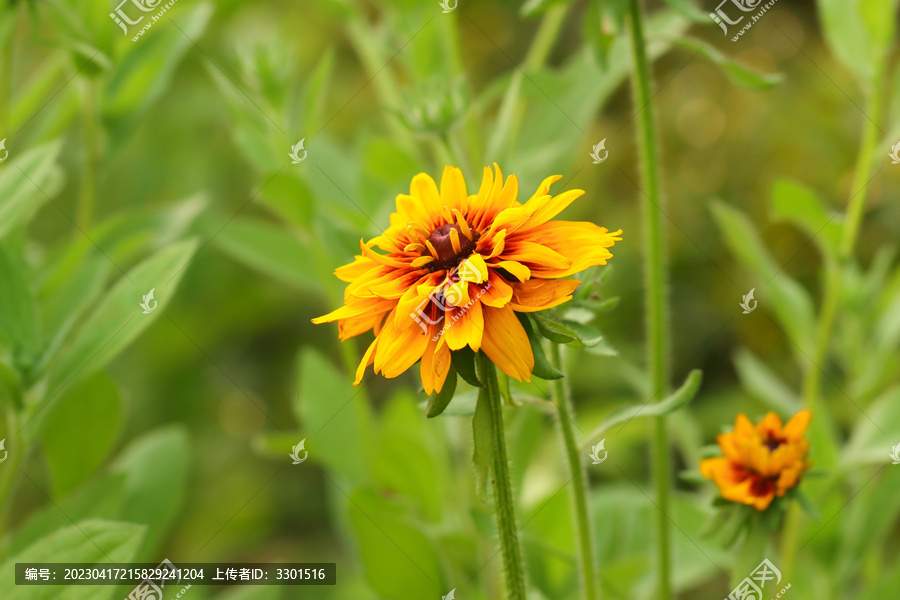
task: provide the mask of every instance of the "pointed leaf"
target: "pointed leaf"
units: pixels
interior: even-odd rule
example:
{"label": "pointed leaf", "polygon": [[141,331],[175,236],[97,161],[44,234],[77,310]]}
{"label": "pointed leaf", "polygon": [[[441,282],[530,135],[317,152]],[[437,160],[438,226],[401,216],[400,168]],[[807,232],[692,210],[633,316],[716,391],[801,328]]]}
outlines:
{"label": "pointed leaf", "polygon": [[653,404],[648,403],[624,407],[615,411],[597,428],[589,434],[580,446],[583,450],[590,448],[593,442],[615,425],[626,422],[638,417],[659,416],[665,415],[673,412],[688,404],[696,395],[699,390],[702,380],[702,371],[696,369],[691,371],[682,386],[663,401]]}
{"label": "pointed leaf", "polygon": [[[681,46],[700,54],[724,70],[728,77],[737,85],[750,90],[764,90],[772,87],[784,80],[780,74],[767,74],[759,73],[738,63],[720,52],[714,47],[700,40],[693,38],[684,38],[676,42]],[[704,21],[708,18],[704,14]],[[674,0],[669,0],[670,4]]]}
{"label": "pointed leaf", "polygon": [[467,345],[461,349],[451,353],[451,357],[452,363],[459,375],[470,385],[478,388],[483,387],[478,378],[476,370],[476,355]]}
{"label": "pointed leaf", "polygon": [[[46,398],[51,402],[63,388],[100,370],[121,352],[162,314],[166,306],[173,298],[185,267],[194,254],[196,242],[187,240],[168,247],[140,263],[118,281],[80,327],[74,338],[61,353],[54,368],[49,372]],[[140,304],[141,298],[152,288],[157,288],[158,305],[150,314],[144,314]]]}
{"label": "pointed leaf", "polygon": [[549,340],[553,342],[566,344],[578,340],[579,336],[569,327],[544,315],[539,312],[531,313],[531,314],[540,333]]}
{"label": "pointed leaf", "polygon": [[429,395],[425,413],[427,418],[432,418],[437,416],[444,412],[452,399],[456,389],[457,381],[456,370],[452,363],[449,372],[442,388],[439,392],[434,392]]}
{"label": "pointed leaf", "polygon": [[563,377],[563,373],[552,365],[547,358],[541,342],[541,338],[536,333],[532,325],[529,315],[522,313],[515,313],[526,332],[534,357],[534,362],[533,375],[545,380],[552,379],[558,379]]}

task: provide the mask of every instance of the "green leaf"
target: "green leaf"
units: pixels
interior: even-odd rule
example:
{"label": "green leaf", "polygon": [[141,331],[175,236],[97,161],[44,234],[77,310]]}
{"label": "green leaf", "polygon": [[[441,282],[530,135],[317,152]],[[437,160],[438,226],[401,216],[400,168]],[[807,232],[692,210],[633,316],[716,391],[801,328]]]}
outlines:
{"label": "green leaf", "polygon": [[415,515],[433,523],[440,522],[449,491],[453,485],[447,462],[443,440],[432,424],[423,421],[421,412],[416,404],[417,396],[407,390],[391,397],[380,415],[376,450],[371,452],[373,459],[372,473],[380,490],[390,490],[391,498],[402,497],[404,506],[415,507]]}
{"label": "green leaf", "polygon": [[[738,63],[720,52],[714,47],[700,40],[693,38],[684,38],[675,42],[680,46],[698,53],[723,69],[732,82],[741,87],[751,90],[763,90],[771,88],[781,82],[784,78],[779,74],[762,74]],[[669,4],[685,2],[687,0],[668,0]],[[703,20],[708,20],[707,16],[703,14]]]}
{"label": "green leaf", "polygon": [[81,562],[85,563],[104,562],[129,562],[134,559],[146,528],[137,524],[99,520],[88,520],[61,529],[36,542],[0,566],[0,596],[6,600],[106,600],[114,596],[116,586],[15,586],[15,563]]}
{"label": "green leaf", "polygon": [[456,389],[457,383],[456,371],[455,367],[451,364],[446,380],[440,392],[434,392],[429,395],[425,413],[427,418],[432,418],[441,415],[449,404],[452,399]]}
{"label": "green leaf", "polygon": [[423,527],[411,519],[401,507],[379,496],[372,490],[362,489],[348,494],[345,510],[358,541],[357,550],[361,558],[366,579],[378,596],[394,600],[417,600],[446,593],[442,583],[441,566],[433,542],[427,537]]}
{"label": "green leaf", "polygon": [[473,458],[476,474],[476,492],[479,499],[483,502],[487,502],[487,482],[493,456],[492,423],[491,409],[488,405],[489,399],[485,397],[486,391],[480,390],[478,394],[476,407],[472,423],[473,427],[473,437],[474,445]]}
{"label": "green leaf", "polygon": [[892,387],[869,405],[856,417],[855,424],[841,458],[842,465],[847,468],[853,468],[862,464],[890,464],[890,454],[892,447],[900,442],[892,425],[900,422],[900,388]]}
{"label": "green leaf", "polygon": [[210,3],[203,2],[180,12],[174,26],[164,28],[157,26],[141,38],[139,43],[129,43],[129,53],[116,61],[117,68],[108,79],[102,96],[103,102],[102,110],[105,123],[112,133],[108,151],[111,155],[120,150],[121,146],[139,124],[143,123],[146,112],[170,86],[176,70],[187,51],[193,49],[196,41],[202,36],[213,10]]}
{"label": "green leaf", "polygon": [[62,187],[63,175],[56,162],[61,146],[61,141],[56,141],[22,152],[15,144],[15,140],[8,138],[6,144],[10,157],[0,170],[0,239],[18,227],[29,222],[40,207],[59,192]]}
{"label": "green leaf", "polygon": [[702,23],[709,23],[709,16],[705,13],[697,8],[691,0],[665,0],[666,4],[677,13],[695,22]]}
{"label": "green leaf", "polygon": [[821,520],[821,515],[809,497],[799,488],[794,488],[793,497],[812,520]]}
{"label": "green leaf", "polygon": [[[310,448],[310,460],[319,461],[349,481],[356,482],[367,480],[367,448],[363,439],[360,415],[368,412],[360,387],[353,386],[350,378],[339,371],[317,351],[311,348],[305,348],[298,358],[299,383],[297,387],[300,393],[293,401],[294,413],[309,436]],[[291,447],[285,447],[285,453],[289,452]]]}
{"label": "green leaf", "polygon": [[[896,0],[818,0],[817,4],[821,20],[824,36],[832,51],[857,77],[861,83],[871,82],[892,34],[893,26],[891,22],[896,20],[896,16],[890,16],[896,9]],[[877,21],[884,18],[883,24]]]}
{"label": "green leaf", "polygon": [[566,344],[578,340],[579,336],[570,328],[559,322],[551,319],[543,315],[539,312],[530,313],[541,335],[553,342]]}
{"label": "green leaf", "polygon": [[774,219],[790,222],[802,229],[817,245],[824,256],[833,256],[840,244],[843,219],[827,209],[813,190],[796,182],[786,179],[779,179],[773,184],[772,199],[772,210]]}
{"label": "green leaf", "polygon": [[520,9],[520,13],[523,17],[530,18],[538,16],[544,13],[553,7],[560,4],[572,2],[570,0],[527,0]]}
{"label": "green leaf", "polygon": [[4,246],[0,243],[0,318],[0,342],[5,341],[9,344],[15,364],[24,370],[30,367],[39,350],[40,326],[35,297],[30,288],[25,265],[8,253]]}
{"label": "green leaf", "polygon": [[183,503],[188,482],[190,448],[187,430],[178,424],[154,430],[140,437],[124,449],[110,469],[110,473],[125,475],[124,498],[119,519],[147,525],[147,535],[141,547],[140,556],[148,560],[167,537],[169,527],[178,515]]}
{"label": "green leaf", "polygon": [[478,388],[483,387],[478,378],[475,365],[476,361],[476,354],[467,345],[459,350],[451,352],[451,356],[452,364],[455,368],[458,374],[470,385]]}
{"label": "green leaf", "polygon": [[896,32],[896,26],[898,18],[898,0],[859,0],[859,10],[864,24],[878,53],[884,53],[892,46]]}
{"label": "green leaf", "polygon": [[282,219],[289,225],[304,230],[308,230],[313,219],[315,207],[315,200],[311,190],[304,180],[293,173],[283,171],[266,176],[263,181],[268,182],[259,194],[259,201],[272,211],[275,215]]}
{"label": "green leaf", "polygon": [[751,270],[758,279],[767,282],[765,290],[769,293],[775,315],[791,340],[799,347],[797,354],[805,361],[807,356],[811,355],[815,329],[813,304],[806,290],[784,272],[782,266],[776,263],[750,220],[738,210],[720,202],[712,204],[712,212],[728,246],[741,262]]}
{"label": "green leaf", "polygon": [[[475,413],[479,391],[478,389],[462,392],[458,392],[454,395],[446,409],[441,414],[446,417],[473,417]],[[420,405],[424,411],[427,404],[424,400]]]}
{"label": "green leaf", "polygon": [[9,553],[17,553],[41,538],[60,528],[70,525],[72,521],[79,521],[98,518],[116,520],[121,511],[124,495],[124,475],[108,475],[87,482],[66,497],[47,504],[28,516],[27,520],[17,528],[9,547]]}
{"label": "green leaf", "polygon": [[322,124],[323,114],[326,104],[334,67],[334,59],[335,53],[333,48],[328,48],[323,52],[319,61],[308,81],[305,92],[305,112],[303,120],[303,126],[306,131],[318,130]]}
{"label": "green leaf", "polygon": [[45,281],[39,292],[40,302],[46,341],[46,347],[43,353],[40,369],[36,375],[41,375],[49,362],[53,360],[60,347],[80,318],[100,296],[105,286],[112,265],[107,256],[97,255],[84,257],[76,264],[70,265],[70,270],[51,282]]}
{"label": "green leaf", "polygon": [[801,403],[797,395],[770,370],[767,365],[751,352],[743,347],[737,353],[733,362],[742,385],[748,392],[759,400],[782,414],[795,414],[801,407]]}
{"label": "green leaf", "polygon": [[[183,269],[194,255],[197,242],[185,241],[173,245],[157,253],[136,266],[117,282],[86,319],[71,342],[63,349],[57,362],[48,375],[46,399],[51,402],[63,388],[100,370],[121,352],[162,314],[174,295],[178,284],[184,273]],[[141,305],[142,299],[151,289],[155,290],[156,309],[145,315]]]}
{"label": "green leaf", "polygon": [[589,449],[593,442],[612,427],[639,417],[660,416],[671,413],[687,405],[696,395],[699,390],[702,380],[702,371],[696,369],[691,371],[681,387],[665,399],[660,402],[653,404],[647,403],[629,406],[618,409],[609,415],[599,427],[592,431],[580,445],[582,449]]}
{"label": "green leaf", "polygon": [[[284,230],[257,219],[236,218],[219,230],[213,241],[219,249],[241,263],[281,282],[302,290],[319,290],[321,285],[314,267],[310,250],[298,237]],[[211,236],[217,230],[211,224],[207,229]]]}
{"label": "green leaf", "polygon": [[533,375],[545,380],[562,378],[564,374],[550,363],[546,356],[541,342],[541,338],[535,332],[528,315],[524,313],[515,313],[525,330],[528,337],[534,358],[534,362]]}
{"label": "green leaf", "polygon": [[124,413],[122,399],[118,388],[109,376],[101,372],[79,384],[68,389],[48,411],[42,436],[44,450],[56,496],[65,496],[95,471],[107,457],[120,432]]}

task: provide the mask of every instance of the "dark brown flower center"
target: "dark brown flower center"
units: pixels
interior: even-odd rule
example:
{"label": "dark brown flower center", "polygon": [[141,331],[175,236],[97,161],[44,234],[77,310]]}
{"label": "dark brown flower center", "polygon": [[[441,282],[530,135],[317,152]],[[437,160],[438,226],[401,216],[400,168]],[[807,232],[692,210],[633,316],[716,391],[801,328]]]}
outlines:
{"label": "dark brown flower center", "polygon": [[[475,249],[476,243],[464,235],[460,227],[454,224],[445,224],[437,228],[429,235],[428,240],[437,254],[436,260],[429,265],[433,271],[453,268],[457,266],[461,260],[470,255]],[[453,236],[458,239],[459,249],[454,247]],[[455,235],[450,232],[455,231]]]}
{"label": "dark brown flower center", "polygon": [[770,451],[773,451],[786,441],[782,438],[769,435],[765,441],[766,445]]}

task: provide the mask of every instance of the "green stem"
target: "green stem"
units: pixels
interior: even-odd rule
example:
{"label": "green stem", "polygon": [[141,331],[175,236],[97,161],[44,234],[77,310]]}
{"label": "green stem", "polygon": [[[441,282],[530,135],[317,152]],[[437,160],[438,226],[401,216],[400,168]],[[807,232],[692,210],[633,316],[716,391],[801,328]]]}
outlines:
{"label": "green stem", "polygon": [[748,577],[767,555],[767,549],[770,537],[769,531],[758,514],[754,517],[746,528],[746,532],[732,567],[731,589],[735,588],[744,578]]}
{"label": "green stem", "polygon": [[[579,561],[583,590],[582,599],[587,600],[596,600],[599,596],[597,588],[597,577],[595,569],[595,557],[592,533],[593,529],[588,506],[588,492],[587,479],[573,428],[572,417],[574,410],[569,391],[564,379],[552,380],[551,388],[552,398],[558,409],[557,420],[565,448],[573,490],[573,511],[576,541],[579,549]],[[553,366],[562,371],[563,365],[560,346],[555,343],[550,343],[550,359]]]}
{"label": "green stem", "polygon": [[[645,292],[648,363],[650,378],[650,393],[667,395],[668,389],[668,361],[669,333],[666,300],[667,283],[660,170],[659,163],[657,134],[652,104],[650,63],[647,56],[640,0],[630,0],[630,38],[633,61],[632,87],[637,118],[638,140],[641,158],[641,180],[643,188],[642,218],[645,232]],[[671,463],[665,417],[656,417],[653,423],[653,440],[652,457],[657,509],[657,529],[658,577],[655,597],[659,600],[669,600],[671,596],[671,584],[670,531],[668,517],[670,510]]]}
{"label": "green stem", "polygon": [[[811,357],[805,368],[802,386],[803,405],[814,412],[818,410],[822,371],[828,358],[833,326],[837,316],[843,289],[844,271],[852,261],[866,203],[873,156],[878,139],[879,129],[877,123],[880,119],[882,107],[881,96],[883,92],[883,66],[878,66],[867,98],[865,119],[855,170],[838,257],[826,256],[823,300],[817,324],[816,335]],[[783,577],[787,578],[793,568],[803,515],[800,507],[795,503],[789,510],[782,538],[780,557]]]}
{"label": "green stem", "polygon": [[507,584],[507,597],[511,600],[526,600],[524,567],[515,516],[514,501],[508,462],[502,413],[502,402],[495,367],[485,353],[478,353],[483,386],[483,393],[487,401],[491,416],[493,477],[493,482],[498,526]]}

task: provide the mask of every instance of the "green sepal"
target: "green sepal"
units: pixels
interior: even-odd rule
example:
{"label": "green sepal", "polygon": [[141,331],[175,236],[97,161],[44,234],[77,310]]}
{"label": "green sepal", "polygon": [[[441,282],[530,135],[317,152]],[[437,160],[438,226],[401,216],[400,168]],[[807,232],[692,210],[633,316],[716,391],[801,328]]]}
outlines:
{"label": "green sepal", "polygon": [[529,340],[534,358],[534,362],[533,375],[545,380],[555,379],[559,379],[563,377],[563,373],[552,365],[547,358],[541,343],[541,338],[537,335],[527,314],[521,313],[515,313],[525,330]]}
{"label": "green sepal", "polygon": [[442,388],[439,392],[434,392],[429,396],[426,408],[426,418],[432,418],[442,414],[452,399],[456,389],[457,383],[456,370],[455,366],[451,364],[446,380]]}

